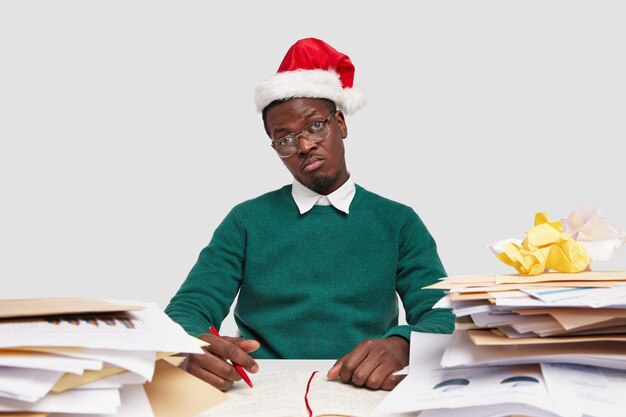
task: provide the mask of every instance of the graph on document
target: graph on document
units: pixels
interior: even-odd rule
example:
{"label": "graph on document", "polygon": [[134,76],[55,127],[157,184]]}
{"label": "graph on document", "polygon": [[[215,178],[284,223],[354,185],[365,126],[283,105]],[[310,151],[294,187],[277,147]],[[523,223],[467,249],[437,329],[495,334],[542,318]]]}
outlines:
{"label": "graph on document", "polygon": [[67,316],[49,317],[33,320],[20,320],[20,326],[15,330],[20,329],[30,332],[35,329],[38,332],[73,333],[116,334],[132,334],[141,333],[147,330],[147,327],[143,321],[129,315],[93,316],[73,316]]}

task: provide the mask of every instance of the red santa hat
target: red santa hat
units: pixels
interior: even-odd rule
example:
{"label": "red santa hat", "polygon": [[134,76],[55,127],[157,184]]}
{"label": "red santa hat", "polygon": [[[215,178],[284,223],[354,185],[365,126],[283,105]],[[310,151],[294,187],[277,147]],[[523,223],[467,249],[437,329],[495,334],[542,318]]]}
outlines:
{"label": "red santa hat", "polygon": [[256,108],[260,112],[269,104],[276,100],[283,100],[297,97],[330,99],[343,111],[350,115],[365,105],[365,95],[359,90],[353,88],[353,83],[355,68],[348,56],[338,51],[323,41],[315,38],[306,38],[296,42],[287,52],[275,75],[258,85],[255,92],[255,100]]}

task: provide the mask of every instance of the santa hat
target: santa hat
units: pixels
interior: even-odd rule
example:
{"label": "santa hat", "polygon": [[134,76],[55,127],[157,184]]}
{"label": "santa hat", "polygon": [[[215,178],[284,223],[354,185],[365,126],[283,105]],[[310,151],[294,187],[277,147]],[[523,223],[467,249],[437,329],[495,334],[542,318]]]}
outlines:
{"label": "santa hat", "polygon": [[284,100],[297,97],[330,99],[343,111],[350,115],[365,105],[365,96],[360,90],[352,88],[355,68],[348,56],[338,51],[323,41],[313,38],[306,38],[298,41],[288,50],[276,74],[256,87],[255,96],[256,109],[260,112],[268,105],[276,100]]}

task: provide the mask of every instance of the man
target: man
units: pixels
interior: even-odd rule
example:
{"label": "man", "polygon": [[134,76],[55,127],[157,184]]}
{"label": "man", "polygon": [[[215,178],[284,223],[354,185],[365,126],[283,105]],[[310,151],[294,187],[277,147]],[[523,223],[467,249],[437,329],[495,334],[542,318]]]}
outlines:
{"label": "man", "polygon": [[[355,184],[347,169],[343,143],[348,134],[344,112],[353,112],[364,104],[363,95],[352,88],[354,68],[349,58],[322,41],[310,38],[301,40],[292,46],[275,75],[256,88],[256,103],[272,146],[294,178],[293,184],[238,205],[224,219],[166,311],[191,334],[210,342],[206,354],[190,356],[187,370],[224,391],[241,378],[227,360],[239,364],[252,373],[259,369],[253,358],[339,358],[326,377],[375,389],[392,389],[401,380],[394,373],[408,364],[410,331],[451,333],[453,320],[449,310],[430,309],[443,293],[420,289],[445,276],[433,238],[412,209],[374,194]],[[208,333],[209,326],[220,326],[238,292],[239,296],[234,317],[243,338],[218,337]],[[403,301],[409,325],[398,326],[397,292]]]}

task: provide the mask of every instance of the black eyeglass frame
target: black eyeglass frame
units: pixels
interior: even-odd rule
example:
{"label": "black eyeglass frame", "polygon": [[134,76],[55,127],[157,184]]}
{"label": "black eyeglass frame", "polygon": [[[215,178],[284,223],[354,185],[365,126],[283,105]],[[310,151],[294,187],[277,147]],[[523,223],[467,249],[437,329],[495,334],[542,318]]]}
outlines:
{"label": "black eyeglass frame", "polygon": [[[320,128],[321,129],[327,128],[331,118],[340,110],[336,110],[332,112],[324,119],[317,120],[303,125],[299,132],[289,134],[277,139],[272,140],[271,146],[277,153],[280,158],[286,158],[290,157],[294,155],[298,152],[299,144],[299,137],[302,136],[308,141],[314,143],[318,143],[324,140],[328,137],[328,131],[324,137],[318,137],[313,133],[305,133],[306,130],[317,123],[324,123]],[[297,142],[294,152],[288,155],[282,155],[277,148],[277,143],[288,138],[294,138]]]}

